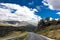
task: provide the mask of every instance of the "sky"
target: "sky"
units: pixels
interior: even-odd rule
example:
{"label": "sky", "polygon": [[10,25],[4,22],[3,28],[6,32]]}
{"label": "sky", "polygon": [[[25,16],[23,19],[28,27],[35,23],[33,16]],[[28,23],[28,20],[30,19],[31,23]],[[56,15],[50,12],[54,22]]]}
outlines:
{"label": "sky", "polygon": [[[54,19],[60,18],[60,4],[59,3],[60,3],[60,0],[0,0],[0,17],[4,17],[0,19],[4,19],[7,20],[7,18],[10,18],[8,20],[18,20],[21,21],[24,20],[25,21],[27,20],[27,21],[31,21],[31,20],[35,22],[36,21],[40,20],[40,19],[43,19],[47,17],[54,18]],[[3,16],[1,16],[2,14]],[[22,15],[22,14],[24,14]],[[36,20],[34,21],[34,20]],[[7,15],[7,16],[6,15]],[[6,16],[6,17],[5,17]],[[23,19],[22,18],[23,18]]]}

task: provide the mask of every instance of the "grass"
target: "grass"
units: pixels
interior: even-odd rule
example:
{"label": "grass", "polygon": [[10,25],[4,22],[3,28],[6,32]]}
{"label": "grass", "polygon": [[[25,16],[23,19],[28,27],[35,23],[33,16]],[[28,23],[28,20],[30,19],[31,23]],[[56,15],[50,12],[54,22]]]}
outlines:
{"label": "grass", "polygon": [[14,37],[18,37],[17,40],[24,40],[24,39],[28,33],[29,32],[24,32],[22,33],[18,31],[15,31],[5,36],[0,38],[0,40],[2,40]]}
{"label": "grass", "polygon": [[0,23],[0,26],[11,26],[11,25],[3,23]]}
{"label": "grass", "polygon": [[[18,37],[17,40],[24,40],[26,36],[28,33],[29,32],[24,32],[18,31],[15,31],[11,32],[12,33],[5,35],[7,36],[1,37],[0,36],[0,40],[2,40],[14,37]],[[1,23],[0,22],[0,26],[7,27],[5,26],[10,26],[12,25]]]}
{"label": "grass", "polygon": [[41,34],[43,35],[53,39],[60,40],[60,24],[56,25],[52,25],[47,27],[43,30],[41,30],[38,32],[36,33]]}

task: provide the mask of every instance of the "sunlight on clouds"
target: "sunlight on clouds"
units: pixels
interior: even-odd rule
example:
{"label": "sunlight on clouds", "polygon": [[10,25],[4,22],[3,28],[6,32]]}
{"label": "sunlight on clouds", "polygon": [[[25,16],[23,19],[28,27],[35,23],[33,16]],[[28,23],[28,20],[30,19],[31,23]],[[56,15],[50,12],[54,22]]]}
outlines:
{"label": "sunlight on clouds", "polygon": [[[38,23],[38,19],[37,19],[38,17],[40,21],[41,17],[37,15],[35,15],[35,12],[38,12],[37,9],[31,9],[25,6],[21,6],[17,4],[5,3],[0,3],[0,20],[11,21],[13,20],[18,21],[29,21],[30,20],[31,21],[36,23],[37,21]],[[1,5],[5,5],[2,7],[8,7],[4,9],[5,8],[1,8]],[[13,9],[15,9],[15,10],[12,14]],[[12,10],[11,11],[11,9],[12,9]],[[32,21],[32,20],[33,20],[34,21]]]}

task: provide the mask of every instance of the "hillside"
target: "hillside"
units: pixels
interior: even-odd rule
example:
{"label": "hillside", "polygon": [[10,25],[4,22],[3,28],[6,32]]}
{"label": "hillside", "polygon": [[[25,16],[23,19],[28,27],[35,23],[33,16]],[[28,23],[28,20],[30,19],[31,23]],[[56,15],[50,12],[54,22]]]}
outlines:
{"label": "hillside", "polygon": [[46,36],[53,39],[60,40],[60,20],[57,21],[55,20],[45,22],[45,20],[43,21],[44,20],[40,21],[38,25],[36,33],[37,32],[39,34]]}
{"label": "hillside", "polygon": [[57,39],[55,40],[60,40],[60,24],[56,25],[53,25],[49,26],[43,30],[41,30],[37,33],[40,34],[41,34],[50,38]]}
{"label": "hillside", "polygon": [[13,32],[3,37],[0,37],[0,40],[24,40],[26,37],[28,33],[29,32],[24,32],[22,33],[18,31],[13,31]]}
{"label": "hillside", "polygon": [[[60,20],[56,21],[56,20],[49,21],[49,20],[40,20],[40,22],[39,22],[37,27],[31,24],[28,23],[26,22],[16,22],[17,23],[19,24],[15,26],[15,21],[14,24],[10,25],[5,24],[6,22],[1,22],[4,23],[4,24],[0,25],[0,38],[9,37],[11,38],[11,37],[15,37],[16,36],[18,37],[17,40],[20,40],[20,39],[23,40],[26,36],[28,32],[34,32],[38,34],[43,35],[52,39],[60,40]],[[18,35],[24,35],[20,38],[20,37],[18,37]],[[18,26],[18,25],[21,25],[21,26]],[[10,22],[8,24],[10,24]],[[14,25],[13,27],[12,25]],[[12,35],[10,36],[10,35]],[[4,26],[3,26],[4,25]],[[26,34],[25,33],[26,33]],[[16,35],[15,35],[16,34]],[[25,35],[24,34],[25,34]]]}
{"label": "hillside", "polygon": [[[28,32],[33,32],[35,28],[35,26],[27,22],[22,21],[24,22],[21,22],[17,21],[19,22],[15,21],[0,21],[0,39],[3,40],[10,38],[12,39],[14,37],[18,37],[17,40],[21,40],[19,39],[23,40],[26,36],[24,35],[27,35]],[[21,37],[19,37],[20,35]],[[16,24],[17,24],[17,25],[16,26]],[[21,36],[21,35],[22,35],[23,36]]]}

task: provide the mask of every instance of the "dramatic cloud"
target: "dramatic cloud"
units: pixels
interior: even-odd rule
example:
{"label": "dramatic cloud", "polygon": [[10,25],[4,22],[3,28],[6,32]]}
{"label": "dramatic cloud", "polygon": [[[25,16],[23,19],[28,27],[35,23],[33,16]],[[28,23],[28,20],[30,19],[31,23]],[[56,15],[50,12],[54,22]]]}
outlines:
{"label": "dramatic cloud", "polygon": [[55,10],[60,10],[60,0],[43,0],[42,2],[44,5],[49,7],[50,9]]}
{"label": "dramatic cloud", "polygon": [[38,23],[38,18],[40,21],[41,17],[37,15],[35,15],[35,12],[38,12],[37,9],[31,9],[25,6],[21,6],[16,4],[6,3],[0,3],[0,20],[11,21],[13,20],[18,21],[31,21],[36,23],[37,21]]}

